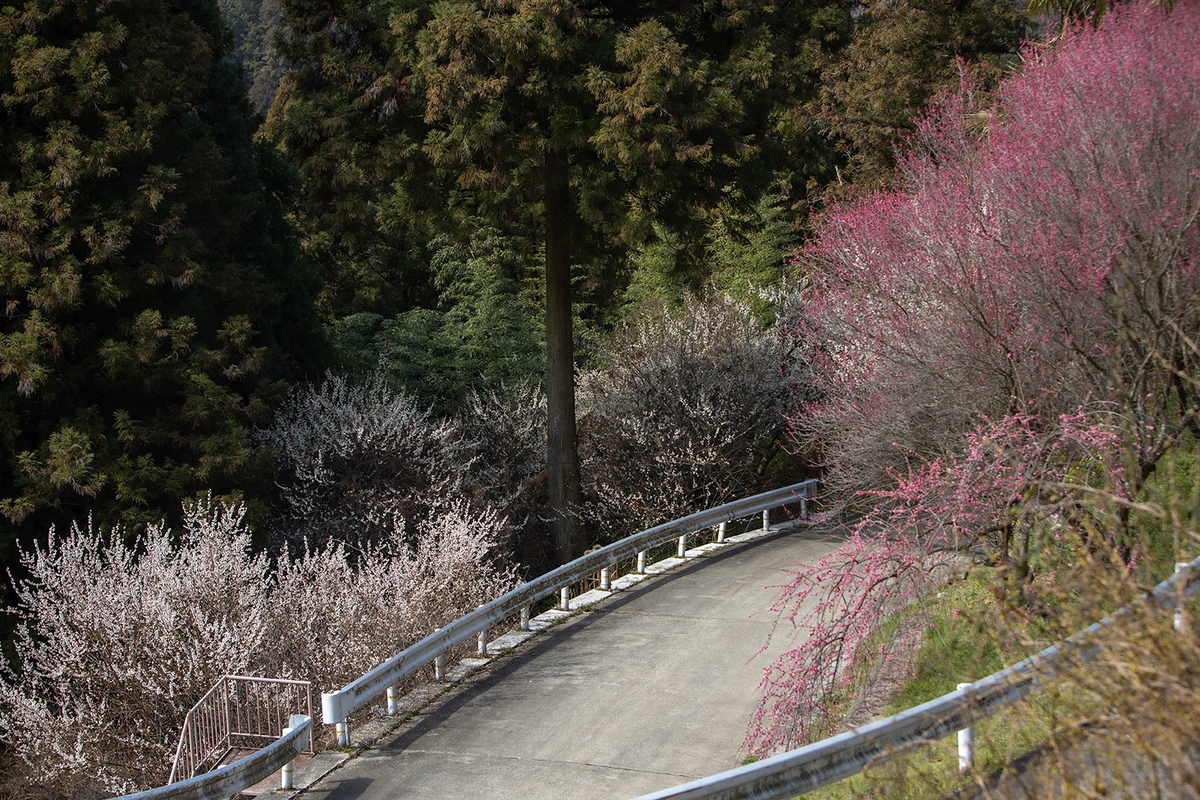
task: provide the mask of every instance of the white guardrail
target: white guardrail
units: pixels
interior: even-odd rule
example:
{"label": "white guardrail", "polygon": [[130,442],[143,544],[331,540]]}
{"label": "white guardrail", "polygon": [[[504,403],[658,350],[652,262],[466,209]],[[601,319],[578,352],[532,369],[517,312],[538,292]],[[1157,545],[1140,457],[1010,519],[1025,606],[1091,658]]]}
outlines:
{"label": "white guardrail", "polygon": [[[438,663],[445,652],[475,637],[484,645],[488,628],[520,612],[522,628],[527,627],[530,605],[547,596],[560,593],[563,603],[569,605],[567,587],[599,572],[603,576],[620,561],[636,555],[642,572],[646,551],[699,530],[799,501],[802,506],[802,516],[807,516],[807,500],[815,491],[818,482],[810,480],[733,502],[659,525],[594,551],[517,588],[436,631],[339,690],[322,695],[322,716],[327,724],[336,724],[339,745],[349,745],[347,718],[402,680],[430,662]],[[311,720],[306,716],[296,715],[281,739],[252,755],[217,770],[159,788],[125,796],[121,800],[222,800],[256,784],[291,762],[294,755],[308,748]],[[389,692],[389,713],[393,711],[394,695]]]}
{"label": "white guardrail", "polygon": [[636,798],[642,800],[765,800],[791,798],[854,775],[870,763],[882,763],[899,754],[904,746],[921,740],[934,741],[969,727],[1050,682],[1070,664],[1091,662],[1102,650],[1090,641],[1096,632],[1131,618],[1141,608],[1167,609],[1178,607],[1181,598],[1200,594],[1200,558],[1177,566],[1177,572],[1149,593],[1059,644],[1050,647],[1021,662],[929,702],[851,731],[747,765]]}
{"label": "white guardrail", "polygon": [[438,630],[335,692],[322,694],[322,714],[324,722],[337,724],[339,745],[349,745],[347,718],[406,677],[432,662],[451,649],[474,638],[486,643],[487,629],[520,612],[523,623],[528,619],[530,606],[545,597],[564,592],[562,603],[570,603],[563,590],[575,582],[609,569],[622,560],[643,554],[649,550],[690,533],[797,501],[806,505],[808,496],[815,492],[817,481],[807,481],[722,505],[653,527],[589,553],[513,590]]}

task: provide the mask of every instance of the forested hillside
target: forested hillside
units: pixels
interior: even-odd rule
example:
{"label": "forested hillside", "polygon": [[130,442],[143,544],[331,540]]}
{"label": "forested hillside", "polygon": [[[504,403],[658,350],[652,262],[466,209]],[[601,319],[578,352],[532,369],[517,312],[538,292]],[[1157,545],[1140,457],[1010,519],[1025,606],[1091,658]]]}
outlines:
{"label": "forested hillside", "polygon": [[140,526],[167,517],[177,519],[184,499],[207,491],[238,496],[260,484],[263,465],[249,441],[252,426],[266,423],[292,380],[320,357],[313,298],[317,285],[288,231],[277,155],[251,142],[253,115],[235,69],[225,60],[230,38],[215,7],[146,3],[65,7],[49,3],[27,3],[0,16],[0,44],[3,49],[0,202],[4,244],[0,261],[6,304],[0,336],[0,403],[4,444],[2,513],[7,560],[15,540],[44,536],[49,526],[92,517],[96,524]]}
{"label": "forested hillside", "polygon": [[[212,675],[245,667],[308,675],[317,656],[298,651],[266,661],[264,619],[321,568],[340,575],[308,622],[315,629],[366,604],[365,595],[422,548],[443,558],[435,580],[460,582],[473,603],[523,572],[536,572],[633,529],[830,467],[838,442],[812,433],[796,404],[836,401],[844,374],[821,359],[838,344],[806,326],[819,271],[784,269],[789,253],[812,236],[816,217],[834,205],[911,179],[911,168],[895,172],[894,142],[927,135],[919,116],[946,87],[972,86],[974,115],[1021,64],[1019,42],[1037,30],[1024,10],[1004,0],[890,2],[699,0],[569,4],[558,0],[340,0],[324,4],[25,0],[0,14],[0,276],[6,299],[0,328],[0,542],[12,576],[5,603],[19,610],[6,644],[0,712],[8,731],[3,754],[14,774],[48,796],[72,794],[64,764],[74,758],[94,774],[118,756],[105,747],[145,745],[147,760],[77,791],[85,794],[159,782],[180,714]],[[249,598],[211,618],[187,605],[197,587],[179,576],[232,541],[244,558],[224,586]],[[165,653],[163,671],[187,670],[154,700],[155,725],[134,717],[109,640],[125,637],[127,663]],[[124,633],[175,626],[226,631],[213,661],[188,662],[187,640]],[[355,657],[363,664],[420,633],[410,620],[366,643]],[[106,617],[103,596],[143,591],[171,599]],[[69,668],[72,630],[98,636]],[[115,725],[121,736],[105,743],[80,732]],[[102,710],[69,699],[116,693]],[[475,539],[462,530],[470,518],[489,520]]]}
{"label": "forested hillside", "polygon": [[265,114],[272,103],[279,84],[287,68],[283,59],[274,46],[274,37],[279,25],[280,5],[278,0],[217,0],[220,11],[232,30],[234,37],[232,58],[242,66],[250,101],[256,110]]}

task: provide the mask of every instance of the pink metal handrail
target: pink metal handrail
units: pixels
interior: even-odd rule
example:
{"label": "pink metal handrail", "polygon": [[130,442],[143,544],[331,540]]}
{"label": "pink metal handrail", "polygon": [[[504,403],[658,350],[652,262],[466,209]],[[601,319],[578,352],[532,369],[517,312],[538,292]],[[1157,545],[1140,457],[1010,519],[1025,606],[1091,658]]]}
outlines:
{"label": "pink metal handrail", "polygon": [[168,783],[193,777],[218,765],[235,748],[260,748],[278,739],[293,713],[313,716],[310,682],[226,675],[199,700],[186,716]]}

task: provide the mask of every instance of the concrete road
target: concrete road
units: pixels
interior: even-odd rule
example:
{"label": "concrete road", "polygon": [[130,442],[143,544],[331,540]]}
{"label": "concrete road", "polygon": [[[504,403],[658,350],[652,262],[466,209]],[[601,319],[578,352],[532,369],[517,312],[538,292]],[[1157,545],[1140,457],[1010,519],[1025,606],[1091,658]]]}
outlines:
{"label": "concrete road", "polygon": [[407,725],[331,773],[306,792],[315,800],[374,800],[378,798],[473,798],[534,800],[632,797],[736,766],[744,759],[743,740],[758,698],[756,690],[767,664],[795,636],[781,627],[767,652],[759,654],[776,619],[770,609],[791,563],[819,558],[839,546],[842,539],[816,531],[795,530],[719,551],[618,594],[497,659],[485,672],[439,699]]}

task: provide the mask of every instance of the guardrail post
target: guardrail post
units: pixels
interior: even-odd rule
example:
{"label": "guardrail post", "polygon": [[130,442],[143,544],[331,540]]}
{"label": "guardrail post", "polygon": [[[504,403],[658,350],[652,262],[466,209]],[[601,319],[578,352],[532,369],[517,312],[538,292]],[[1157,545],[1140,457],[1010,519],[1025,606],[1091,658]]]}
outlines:
{"label": "guardrail post", "polygon": [[570,611],[570,588],[565,586],[560,589],[560,609],[564,611]]}
{"label": "guardrail post", "polygon": [[[289,761],[281,768],[280,779],[280,788],[284,790],[289,790],[293,789],[293,761]],[[291,727],[283,729],[281,736],[285,736],[292,731]]]}
{"label": "guardrail post", "polygon": [[647,555],[646,551],[639,551],[637,558],[637,574],[645,574]]}
{"label": "guardrail post", "polygon": [[488,631],[486,629],[479,632],[477,636],[477,654],[482,657],[488,657],[488,640],[487,635]]}
{"label": "guardrail post", "polygon": [[808,519],[807,493],[801,497],[801,519]]}
{"label": "guardrail post", "polygon": [[[1173,626],[1175,631],[1182,631],[1184,626],[1184,612],[1182,604],[1175,610],[1173,618]],[[1178,576],[1181,571],[1188,566],[1188,562],[1177,562],[1175,565],[1175,574]],[[1177,588],[1182,599],[1182,589],[1177,582]]]}
{"label": "guardrail post", "polygon": [[601,569],[600,576],[600,589],[604,591],[611,591],[611,573],[610,568],[606,567]]}
{"label": "guardrail post", "polygon": [[686,557],[687,543],[687,535],[679,536],[677,550],[677,557],[682,558]]}
{"label": "guardrail post", "polygon": [[769,531],[770,526],[769,519],[769,510],[764,510],[762,513],[762,530],[765,532]]}
{"label": "guardrail post", "polygon": [[348,747],[350,743],[349,736],[348,722],[344,720],[336,723],[335,728],[337,736],[337,744],[341,747]]}
{"label": "guardrail post", "polygon": [[397,686],[394,685],[387,687],[387,711],[388,715],[396,715],[399,711],[399,699]]}
{"label": "guardrail post", "polygon": [[525,606],[520,609],[520,629],[524,631],[530,631],[530,606]]}
{"label": "guardrail post", "polygon": [[723,543],[725,540],[727,528],[727,522],[721,522],[718,527],[717,537],[716,541],[719,543]]}
{"label": "guardrail post", "polygon": [[[434,663],[435,681],[442,682],[445,680],[445,653],[435,656]],[[434,634],[442,629],[439,627],[434,629]]]}
{"label": "guardrail post", "polygon": [[[974,766],[974,739],[973,726],[969,726],[958,731],[958,754],[959,772],[965,772]],[[972,683],[960,683],[956,685],[958,692],[967,693],[973,685]]]}
{"label": "guardrail post", "polygon": [[[281,768],[281,789],[285,790],[289,790],[293,789],[293,774],[294,760],[290,760]],[[298,724],[303,724],[306,722],[311,725],[311,719],[305,716],[297,715],[291,715],[289,722],[289,727],[283,729],[280,737],[285,737],[295,729]],[[309,744],[302,745],[298,743],[297,750],[308,750],[311,743],[312,732],[310,727],[308,736],[309,738]]]}

